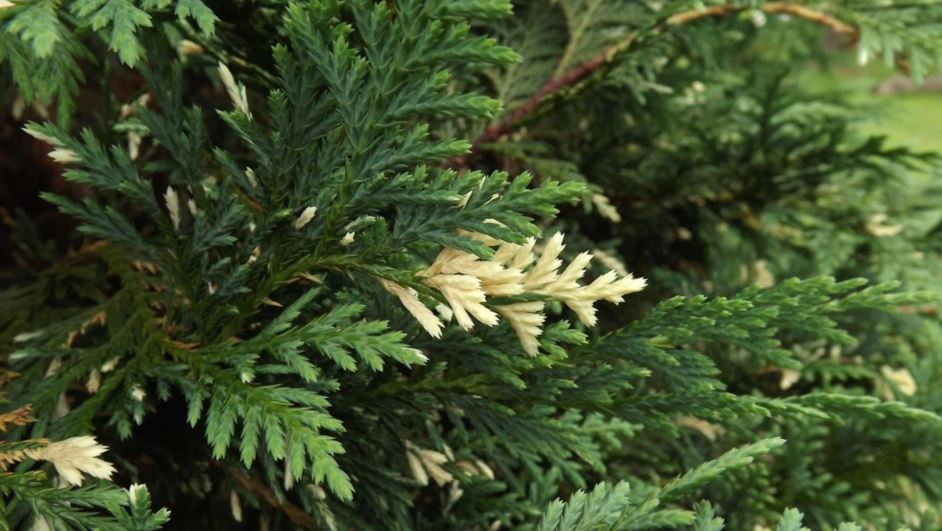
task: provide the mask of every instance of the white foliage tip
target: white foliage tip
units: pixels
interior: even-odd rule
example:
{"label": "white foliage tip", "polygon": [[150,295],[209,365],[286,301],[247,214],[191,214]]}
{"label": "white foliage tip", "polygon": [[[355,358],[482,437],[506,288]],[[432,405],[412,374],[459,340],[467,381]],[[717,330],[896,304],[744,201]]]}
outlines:
{"label": "white foliage tip", "polygon": [[183,39],[178,43],[177,48],[178,52],[183,55],[196,56],[204,54],[204,48],[199,44],[187,39]]}
{"label": "white foliage tip", "polygon": [[51,145],[54,149],[49,152],[48,156],[55,161],[61,164],[65,164],[80,161],[79,157],[73,150],[66,148],[58,138],[44,133],[31,125],[27,125],[23,129],[26,133],[35,138]]}
{"label": "white foliage tip", "polygon": [[180,214],[180,202],[178,194],[172,187],[168,187],[164,195],[165,203],[169,215],[174,229],[179,230],[180,223],[181,219]]}
{"label": "white foliage tip", "polygon": [[100,387],[101,381],[101,372],[97,368],[90,370],[88,378],[85,385],[87,391],[91,394],[97,393]]}
{"label": "white foliage tip", "polygon": [[[891,382],[902,395],[909,396],[913,396],[917,391],[917,383],[908,369],[904,368],[895,369],[885,365],[881,367],[881,375],[886,381]],[[893,399],[893,392],[886,388],[884,394],[888,395],[888,399]]]}
{"label": "white foliage tip", "polygon": [[607,196],[600,194],[593,194],[592,201],[599,214],[604,218],[616,223],[620,222],[622,218],[616,207],[612,204],[610,200]]}
{"label": "white foliage tip", "polygon": [[544,302],[537,301],[495,306],[498,312],[506,319],[517,335],[526,354],[533,356],[538,355],[539,343],[538,338],[542,333],[542,326],[545,321],[545,316],[541,313],[544,308]]}
{"label": "white foliage tip", "polygon": [[443,325],[435,314],[419,300],[417,292],[413,289],[404,287],[394,282],[384,279],[378,279],[384,289],[398,298],[407,311],[413,316],[426,331],[430,335],[435,338],[441,338]]}
{"label": "white foliage tip", "polygon": [[142,402],[146,396],[145,390],[138,384],[133,384],[131,388],[131,395],[136,401]]}
{"label": "white foliage tip", "polygon": [[252,116],[248,104],[246,88],[243,84],[237,82],[228,67],[223,63],[219,61],[218,66],[220,77],[227,92],[235,107],[251,120]]}
{"label": "white foliage tip", "polygon": [[77,154],[72,150],[65,148],[56,148],[48,154],[51,159],[61,164],[65,164],[79,161]]}
{"label": "white foliage tip", "polygon": [[425,280],[426,284],[439,290],[451,307],[457,322],[462,329],[469,330],[474,326],[471,316],[487,326],[495,326],[499,320],[497,314],[485,306],[486,296],[482,288],[480,279],[470,275],[458,274],[439,274]]}
{"label": "white foliage tip", "polygon": [[244,173],[251,186],[254,188],[258,188],[258,182],[256,174],[252,168],[246,168]]}
{"label": "white foliage tip", "polygon": [[887,215],[884,213],[878,213],[869,218],[865,226],[867,231],[872,235],[878,237],[890,237],[895,236],[901,233],[903,229],[902,225],[892,224],[887,224]]}
{"label": "white foliage tip", "polygon": [[59,139],[52,136],[44,133],[32,125],[24,126],[23,131],[31,136],[36,139],[47,143],[55,147],[60,147],[62,144]]}
{"label": "white foliage tip", "polygon": [[406,441],[406,456],[408,465],[413,476],[417,483],[423,486],[427,485],[430,478],[438,485],[443,486],[454,479],[451,473],[450,473],[441,466],[450,460],[448,456],[438,451],[420,448],[417,447],[409,441]]}
{"label": "white foliage tip", "polygon": [[242,522],[243,516],[241,504],[239,496],[235,490],[230,490],[230,508],[233,519],[237,522]]}
{"label": "white foliage tip", "polygon": [[[625,295],[639,291],[645,287],[646,279],[633,277],[614,257],[604,255],[611,269],[586,286],[580,283],[593,256],[588,253],[581,253],[561,271],[563,260],[559,258],[565,248],[563,233],[557,233],[549,239],[539,256],[534,252],[537,243],[532,238],[522,245],[504,242],[483,234],[462,232],[462,234],[495,249],[491,259],[484,260],[464,251],[452,248],[444,248],[430,266],[419,274],[424,284],[439,291],[448,305],[439,305],[438,310],[447,322],[453,317],[459,326],[467,331],[472,329],[476,321],[488,326],[496,326],[502,316],[516,333],[525,353],[532,356],[539,353],[539,339],[545,319],[544,302],[536,301],[490,306],[490,298],[526,295],[537,295],[561,301],[574,312],[584,325],[591,326],[597,323],[595,303],[602,300],[617,304],[623,301]],[[414,292],[388,281],[381,280],[385,289],[397,296],[406,308],[433,337],[440,337],[442,322],[419,301]]]}
{"label": "white foliage tip", "polygon": [[597,323],[595,302],[603,300],[616,304],[623,302],[624,295],[640,291],[646,286],[646,279],[636,278],[630,274],[620,277],[618,273],[611,270],[597,278],[590,285],[583,285],[579,283],[593,257],[588,253],[580,253],[561,273],[557,272],[562,262],[558,257],[564,248],[562,233],[558,233],[551,238],[537,264],[527,276],[525,282],[529,291],[547,296],[561,301],[575,313],[582,323],[588,326],[593,326]]}
{"label": "white foliage tip", "polygon": [[79,436],[51,443],[42,448],[27,451],[27,455],[33,459],[48,461],[54,466],[61,479],[68,485],[77,486],[82,485],[83,473],[96,478],[109,479],[115,471],[114,465],[97,457],[107,451],[107,447],[100,444],[91,436]]}
{"label": "white foliage tip", "polygon": [[300,230],[310,222],[315,216],[317,211],[317,207],[311,206],[305,208],[295,221],[293,225],[296,230]]}
{"label": "white foliage tip", "polygon": [[139,492],[145,489],[145,486],[142,484],[132,484],[127,490],[128,498],[131,504],[134,505],[138,503]]}

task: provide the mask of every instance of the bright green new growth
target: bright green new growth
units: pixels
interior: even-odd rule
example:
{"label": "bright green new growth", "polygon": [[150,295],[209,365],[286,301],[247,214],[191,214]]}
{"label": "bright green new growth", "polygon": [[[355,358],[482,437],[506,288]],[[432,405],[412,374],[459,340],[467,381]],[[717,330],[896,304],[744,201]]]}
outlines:
{"label": "bright green new growth", "polygon": [[[789,70],[811,65],[823,27],[867,56],[881,53],[923,75],[938,44],[942,8],[936,2],[711,2],[432,0],[367,1],[29,0],[0,8],[0,60],[10,67],[0,94],[23,130],[48,152],[57,180],[40,195],[78,228],[58,250],[26,211],[10,217],[11,265],[0,281],[0,339],[4,368],[0,454],[2,527],[158,530],[172,514],[177,526],[357,529],[753,529],[854,528],[939,525],[941,410],[935,387],[942,365],[938,314],[939,190],[926,178],[937,159],[855,134],[854,110],[834,97],[796,87]],[[56,483],[75,456],[40,456],[57,442],[93,433],[115,475],[83,462],[81,487]]]}

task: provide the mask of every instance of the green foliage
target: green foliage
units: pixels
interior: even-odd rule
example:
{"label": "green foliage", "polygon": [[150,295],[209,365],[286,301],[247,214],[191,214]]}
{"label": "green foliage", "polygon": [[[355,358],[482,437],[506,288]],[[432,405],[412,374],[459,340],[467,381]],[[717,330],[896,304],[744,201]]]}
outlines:
{"label": "green foliage", "polygon": [[[0,477],[0,493],[2,497],[0,525],[4,529],[21,528],[31,522],[34,529],[132,529],[153,530],[160,529],[169,519],[169,512],[166,508],[153,512],[150,495],[145,485],[133,485],[126,491],[106,483],[78,488],[68,488],[74,481],[64,481],[61,485],[51,486],[43,470],[29,470],[31,460],[51,462],[59,472],[70,468],[99,477],[111,473],[96,471],[96,454],[75,455],[75,440],[50,443],[42,439],[29,439],[19,440],[8,438],[0,442],[0,461],[6,466],[17,464],[16,469],[4,472]],[[0,431],[8,432],[10,425],[21,427],[32,422],[30,406],[22,406],[0,415]],[[16,375],[6,371],[3,375],[3,384]],[[55,444],[65,445],[53,450]],[[96,444],[94,439],[88,438],[92,445]]]}
{"label": "green foliage", "polygon": [[556,500],[549,505],[539,527],[540,531],[551,531],[565,529],[582,529],[611,528],[614,521],[619,517],[628,501],[629,486],[626,481],[610,487],[603,483],[597,484],[589,494],[579,490],[564,504],[561,500]]}
{"label": "green foliage", "polygon": [[712,509],[706,501],[698,504],[696,514],[687,511],[672,509],[657,509],[662,501],[669,501],[685,491],[695,489],[721,476],[729,470],[747,465],[756,457],[784,444],[783,439],[767,439],[745,447],[733,449],[716,459],[702,464],[661,488],[647,491],[642,495],[632,495],[628,482],[622,482],[610,487],[601,482],[589,494],[578,490],[566,503],[556,500],[548,506],[539,527],[540,531],[610,529],[633,529],[694,524],[696,528],[715,524]]}
{"label": "green foliage", "polygon": [[[0,450],[3,526],[92,529],[160,529],[172,513],[177,527],[377,529],[801,529],[923,528],[942,526],[942,420],[942,329],[938,316],[942,220],[935,154],[916,153],[858,133],[859,110],[835,94],[812,93],[795,82],[794,72],[818,66],[822,25],[851,38],[862,56],[879,52],[923,75],[940,41],[938,3],[804,2],[800,3],[586,0],[404,0],[390,1],[28,0],[0,8],[0,61],[9,66],[0,94],[24,145],[13,182],[28,188],[28,199],[0,206],[10,252],[0,271],[0,364],[20,375],[4,386]],[[66,486],[70,470],[41,451],[92,433],[110,449],[79,468],[86,486]]]}

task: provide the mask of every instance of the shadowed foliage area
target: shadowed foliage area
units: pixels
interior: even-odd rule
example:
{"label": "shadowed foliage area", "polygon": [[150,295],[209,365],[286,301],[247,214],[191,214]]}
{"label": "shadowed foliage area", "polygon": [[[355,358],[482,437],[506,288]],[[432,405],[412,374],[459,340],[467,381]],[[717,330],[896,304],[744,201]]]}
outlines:
{"label": "shadowed foliage area", "polygon": [[[942,40],[942,3],[935,1],[509,0],[0,0],[0,436],[0,529],[502,529],[565,530],[632,529],[935,529],[942,526],[942,395],[942,324],[937,313],[942,287],[942,203],[937,146],[919,129],[933,119],[930,91]],[[905,115],[874,121],[876,99],[889,97]]]}

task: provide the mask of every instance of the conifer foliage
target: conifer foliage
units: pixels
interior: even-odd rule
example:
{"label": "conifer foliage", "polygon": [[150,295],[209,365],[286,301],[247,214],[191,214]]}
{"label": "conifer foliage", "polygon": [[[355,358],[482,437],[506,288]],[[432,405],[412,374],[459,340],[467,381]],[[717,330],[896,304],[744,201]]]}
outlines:
{"label": "conifer foliage", "polygon": [[860,133],[857,110],[838,96],[806,90],[796,77],[821,57],[822,35],[856,49],[861,61],[881,56],[918,79],[932,68],[942,41],[942,4],[932,0],[845,1],[445,0],[0,0],[0,100],[21,154],[5,148],[0,203],[7,256],[0,265],[0,433],[0,528],[65,529],[683,529],[936,528],[942,525],[941,419],[942,325],[937,317],[942,190],[931,181],[939,160]]}

